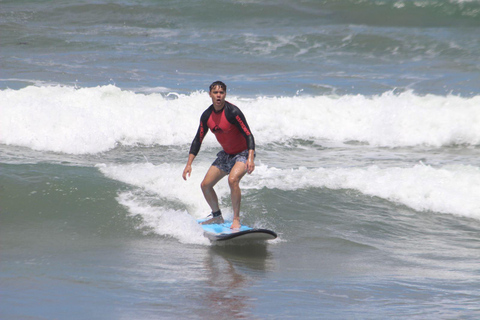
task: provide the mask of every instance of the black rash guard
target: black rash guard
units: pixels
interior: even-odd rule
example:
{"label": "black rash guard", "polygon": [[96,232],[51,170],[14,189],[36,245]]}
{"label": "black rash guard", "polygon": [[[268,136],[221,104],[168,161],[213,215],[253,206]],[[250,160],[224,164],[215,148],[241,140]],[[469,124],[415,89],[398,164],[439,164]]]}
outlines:
{"label": "black rash guard", "polygon": [[200,119],[200,124],[195,137],[191,144],[190,153],[196,156],[199,151],[204,138],[209,129],[214,133],[218,141],[226,153],[231,154],[237,154],[245,150],[255,150],[255,145],[254,138],[248,126],[246,119],[240,109],[236,106],[226,101],[223,109],[217,113],[212,105],[204,111]]}

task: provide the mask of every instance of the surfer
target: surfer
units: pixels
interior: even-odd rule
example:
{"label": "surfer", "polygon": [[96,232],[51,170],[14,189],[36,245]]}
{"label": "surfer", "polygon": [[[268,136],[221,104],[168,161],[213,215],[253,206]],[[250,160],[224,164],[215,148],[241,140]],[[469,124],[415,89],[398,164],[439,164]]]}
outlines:
{"label": "surfer", "polygon": [[217,157],[207,172],[201,184],[201,188],[205,198],[212,210],[211,219],[206,220],[203,224],[222,223],[224,222],[214,187],[219,180],[228,175],[228,182],[231,192],[231,198],[234,216],[231,228],[236,229],[241,227],[240,220],[240,214],[241,192],[239,184],[245,173],[251,174],[254,170],[255,145],[254,138],[243,114],[239,108],[225,100],[227,87],[222,81],[216,81],[209,86],[209,94],[213,102],[201,115],[199,128],[191,145],[188,160],[183,173],[183,179],[187,180],[192,171],[192,164],[200,149],[202,142],[209,129],[214,133],[223,150],[218,153]]}

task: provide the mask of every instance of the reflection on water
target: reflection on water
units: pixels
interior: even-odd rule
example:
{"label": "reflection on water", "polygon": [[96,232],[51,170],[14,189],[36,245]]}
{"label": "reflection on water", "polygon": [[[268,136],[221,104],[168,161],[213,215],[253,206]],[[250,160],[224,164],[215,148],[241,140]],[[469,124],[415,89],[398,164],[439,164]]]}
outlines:
{"label": "reflection on water", "polygon": [[208,273],[206,282],[207,286],[203,296],[204,304],[208,311],[209,318],[218,319],[223,319],[227,317],[237,319],[243,319],[250,318],[253,305],[253,300],[248,293],[249,289],[254,286],[256,281],[264,275],[267,271],[272,269],[272,262],[270,259],[270,254],[265,244],[237,245],[229,245],[225,243],[211,246],[205,258],[204,263],[205,271]]}

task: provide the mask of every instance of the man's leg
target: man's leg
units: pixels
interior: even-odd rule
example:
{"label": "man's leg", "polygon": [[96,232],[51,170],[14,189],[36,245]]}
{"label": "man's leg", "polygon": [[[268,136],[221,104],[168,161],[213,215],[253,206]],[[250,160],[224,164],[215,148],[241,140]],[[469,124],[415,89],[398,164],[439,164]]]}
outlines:
{"label": "man's leg", "polygon": [[[211,166],[207,172],[201,184],[201,188],[205,198],[207,202],[211,208],[212,212],[216,212],[220,210],[217,195],[213,187],[215,186],[217,182],[221,180],[227,173],[214,166]],[[215,217],[202,223],[204,224],[219,223],[223,223],[223,216],[218,216],[220,217]]]}
{"label": "man's leg", "polygon": [[246,172],[246,164],[242,162],[236,162],[229,175],[228,180],[229,185],[231,190],[231,198],[234,215],[233,222],[231,228],[236,229],[241,227],[240,220],[241,191],[239,184],[241,179],[242,179]]}

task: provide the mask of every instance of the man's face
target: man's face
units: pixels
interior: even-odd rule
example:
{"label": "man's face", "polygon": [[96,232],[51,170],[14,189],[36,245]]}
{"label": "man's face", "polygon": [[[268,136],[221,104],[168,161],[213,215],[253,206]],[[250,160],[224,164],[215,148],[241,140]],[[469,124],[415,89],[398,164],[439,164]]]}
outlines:
{"label": "man's face", "polygon": [[213,105],[216,110],[219,110],[224,107],[226,95],[226,91],[221,88],[220,86],[216,86],[209,93],[212,100]]}

